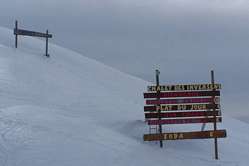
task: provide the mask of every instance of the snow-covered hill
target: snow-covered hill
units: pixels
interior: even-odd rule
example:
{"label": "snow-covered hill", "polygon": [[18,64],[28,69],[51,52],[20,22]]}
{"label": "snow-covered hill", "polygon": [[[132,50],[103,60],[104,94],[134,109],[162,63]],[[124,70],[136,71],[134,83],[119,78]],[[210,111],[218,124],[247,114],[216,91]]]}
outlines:
{"label": "snow-covered hill", "polygon": [[[228,129],[228,138],[219,140],[220,161],[213,161],[213,140],[199,140],[169,141],[165,142],[165,148],[161,149],[157,143],[145,143],[142,139],[143,133],[148,132],[148,127],[144,122],[142,93],[149,83],[121,72],[69,50],[51,44],[49,50],[51,58],[42,57],[44,50],[44,42],[36,39],[21,37],[18,50],[13,47],[14,38],[12,30],[0,28],[0,166],[64,166],[101,165],[136,166],[141,165],[146,166],[157,165],[180,166],[201,165],[242,166],[247,165],[249,150],[249,125],[225,116],[224,122],[218,127]],[[177,126],[165,127],[165,131],[171,131],[187,129],[201,129],[198,125],[189,125],[185,126]]]}

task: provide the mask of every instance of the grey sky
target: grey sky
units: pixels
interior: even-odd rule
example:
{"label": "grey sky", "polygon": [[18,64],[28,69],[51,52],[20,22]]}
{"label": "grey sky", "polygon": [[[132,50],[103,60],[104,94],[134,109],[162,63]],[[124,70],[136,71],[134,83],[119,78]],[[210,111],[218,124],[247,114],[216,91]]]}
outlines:
{"label": "grey sky", "polygon": [[242,104],[245,111],[249,108],[248,102],[249,98],[249,79],[248,75],[249,69],[249,1],[245,0],[156,0],[74,0],[70,1],[66,0],[44,0],[40,1],[30,0],[1,0],[0,13],[1,26],[13,28],[14,20],[19,19],[21,28],[22,27],[43,31],[47,28],[54,34],[53,42],[81,53],[86,56],[99,60],[120,70],[145,79],[150,81],[154,81],[154,69],[160,68],[161,72],[161,81],[164,83],[182,83],[205,82],[210,80],[209,71],[214,68],[218,81],[223,84],[224,101],[231,104],[225,107],[231,111]]}

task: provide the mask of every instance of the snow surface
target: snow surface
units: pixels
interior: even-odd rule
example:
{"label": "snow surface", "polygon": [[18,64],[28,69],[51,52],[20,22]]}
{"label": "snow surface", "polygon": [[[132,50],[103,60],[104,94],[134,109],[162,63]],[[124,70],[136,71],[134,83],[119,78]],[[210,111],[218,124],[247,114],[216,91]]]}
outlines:
{"label": "snow surface", "polygon": [[[223,123],[218,126],[222,129],[227,129],[228,137],[224,139],[219,139],[220,160],[214,161],[213,140],[202,140],[164,141],[165,148],[160,149],[157,142],[144,142],[142,138],[144,133],[148,133],[148,127],[144,122],[143,107],[144,103],[142,93],[150,83],[121,72],[69,50],[52,44],[48,45],[51,58],[46,58],[43,54],[45,45],[44,41],[39,40],[28,37],[21,37],[18,50],[14,48],[14,36],[12,30],[0,28],[0,166],[80,166],[85,165],[89,166],[102,165],[129,166],[155,166],[190,166],[194,165],[217,166],[244,166],[248,164],[249,144],[249,125],[234,119],[227,117],[224,111]],[[201,125],[174,125],[164,127],[164,131],[200,130]]]}

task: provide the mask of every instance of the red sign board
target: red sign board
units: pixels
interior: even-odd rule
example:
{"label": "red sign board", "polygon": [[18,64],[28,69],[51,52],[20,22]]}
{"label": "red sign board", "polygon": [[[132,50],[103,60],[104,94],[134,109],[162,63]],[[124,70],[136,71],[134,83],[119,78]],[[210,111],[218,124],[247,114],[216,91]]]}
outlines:
{"label": "red sign board", "polygon": [[221,115],[220,111],[195,111],[189,112],[191,111],[186,111],[184,112],[170,112],[164,113],[166,112],[162,113],[146,113],[145,116],[146,119],[155,118],[167,118],[184,117],[200,117],[204,116],[202,117],[213,116],[219,116]]}
{"label": "red sign board", "polygon": [[[148,120],[148,125],[156,125],[171,124],[181,124],[196,123],[211,123],[215,122],[215,120],[212,116],[212,118],[196,118],[186,119],[188,118],[182,119],[170,119],[154,120]],[[216,120],[216,122],[221,122],[222,118],[221,117],[217,117]]]}
{"label": "red sign board", "polygon": [[[149,105],[167,104],[177,104],[192,103],[212,103],[213,101],[214,100],[210,97],[208,98],[190,98],[174,99],[165,99],[155,100],[157,99],[153,100],[146,100],[146,104]],[[214,98],[216,99],[215,102],[217,103],[219,100],[219,98]]]}
{"label": "red sign board", "polygon": [[144,98],[168,98],[185,97],[193,97],[210,96],[220,96],[220,91],[189,91],[185,92],[160,92],[159,95],[156,93],[144,93]]}

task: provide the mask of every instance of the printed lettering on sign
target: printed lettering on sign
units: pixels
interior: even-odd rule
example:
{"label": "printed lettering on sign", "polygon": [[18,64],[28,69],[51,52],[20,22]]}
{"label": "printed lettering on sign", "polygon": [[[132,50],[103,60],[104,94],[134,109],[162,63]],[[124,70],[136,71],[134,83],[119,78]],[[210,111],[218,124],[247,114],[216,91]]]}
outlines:
{"label": "printed lettering on sign", "polygon": [[187,85],[162,85],[158,87],[154,86],[148,86],[147,89],[149,91],[178,91],[195,90],[193,91],[200,90],[200,91],[207,90],[217,90],[221,89],[221,84],[213,84],[215,85],[209,84],[189,84]]}
{"label": "printed lettering on sign", "polygon": [[[223,122],[222,121],[220,106],[220,94],[221,84],[214,84],[214,73],[215,72],[211,71],[211,84],[189,84],[167,85],[160,85],[159,78],[159,73],[156,69],[156,86],[147,86],[148,92],[142,93],[145,100],[144,112],[146,123],[149,125],[156,126],[160,129],[156,133],[144,134],[144,141],[160,141],[160,147],[163,148],[163,140],[172,140],[195,139],[214,139],[215,153],[215,159],[218,159],[218,151],[217,138],[226,138],[226,130],[217,130],[217,123]],[[181,132],[163,133],[163,125],[168,125],[167,128],[172,124],[193,124],[202,123],[202,128],[196,131]],[[204,125],[208,123],[213,123],[213,130],[207,130],[207,126],[206,129]]]}

